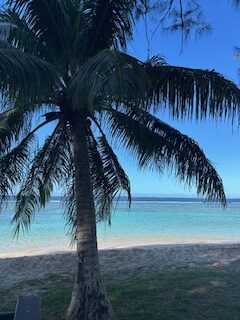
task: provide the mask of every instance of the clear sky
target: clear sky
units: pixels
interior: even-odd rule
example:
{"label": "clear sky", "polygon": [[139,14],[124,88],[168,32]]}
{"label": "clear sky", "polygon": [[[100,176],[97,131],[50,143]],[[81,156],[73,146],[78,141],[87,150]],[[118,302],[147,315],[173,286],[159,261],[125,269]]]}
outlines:
{"label": "clear sky", "polygon": [[[160,32],[156,33],[150,44],[151,49],[150,54],[153,55],[159,54],[163,55],[169,64],[208,69],[214,69],[239,84],[240,82],[240,73],[239,75],[240,61],[234,55],[234,46],[240,45],[240,8],[236,10],[231,4],[231,1],[223,0],[203,0],[198,2],[203,5],[206,20],[211,23],[213,29],[211,33],[204,35],[200,38],[191,40],[185,43],[182,54],[180,54],[181,48],[181,35],[172,33],[167,35]],[[185,121],[173,121],[165,115],[164,120],[183,132],[195,139],[200,145],[209,159],[212,160],[223,180],[227,196],[240,197],[240,134],[238,128],[233,128],[230,123],[217,123],[207,122],[198,124]],[[119,153],[120,159],[131,180],[133,193],[138,194],[181,195],[195,195],[195,188],[190,190],[182,185],[174,178],[166,174],[162,176],[148,172],[139,172],[129,157]],[[144,24],[139,24],[134,40],[129,46],[129,52],[139,58],[145,60],[147,56],[147,44],[145,36]],[[151,27],[149,32],[151,35]]]}
{"label": "clear sky", "polygon": [[[198,1],[203,5],[206,20],[211,23],[213,29],[211,33],[203,36],[197,39],[192,39],[184,45],[183,51],[180,55],[181,47],[181,34],[164,34],[159,30],[151,41],[151,55],[162,54],[169,64],[176,65],[208,69],[214,69],[237,83],[240,83],[240,77],[239,73],[240,61],[235,58],[234,53],[234,46],[240,45],[240,7],[237,11],[231,4],[231,1],[225,0],[202,0]],[[197,124],[185,121],[174,121],[165,115],[163,119],[184,133],[189,135],[197,141],[203,149],[208,158],[214,163],[223,180],[227,196],[240,197],[240,134],[237,128],[232,128],[231,124],[227,123],[216,123],[206,122]],[[174,178],[169,176],[167,173],[161,176],[156,173],[152,173],[147,171],[141,172],[137,169],[130,156],[121,151],[118,151],[119,158],[131,181],[132,189],[133,194],[144,195],[142,194],[169,196],[195,195],[195,188],[190,190],[182,185]],[[134,41],[129,44],[129,53],[140,59],[145,60],[147,56],[147,43],[145,35],[144,23],[139,23],[135,34]],[[41,133],[43,136],[47,134],[47,131]]]}

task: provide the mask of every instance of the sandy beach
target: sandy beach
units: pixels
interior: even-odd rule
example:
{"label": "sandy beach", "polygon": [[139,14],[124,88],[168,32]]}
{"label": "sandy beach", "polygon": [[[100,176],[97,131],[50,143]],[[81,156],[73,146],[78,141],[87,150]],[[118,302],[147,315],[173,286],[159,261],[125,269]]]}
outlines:
{"label": "sandy beach", "polygon": [[[100,250],[100,259],[103,276],[114,277],[124,276],[124,274],[139,273],[143,273],[162,270],[177,270],[190,269],[211,268],[225,270],[240,270],[240,243],[213,244],[209,243],[207,244],[192,244],[152,245],[127,248],[110,249]],[[54,275],[74,274],[75,270],[75,252],[64,252],[47,254],[40,251],[38,255],[31,255],[31,253],[18,257],[0,257],[0,288],[9,289],[16,285],[27,280],[31,280],[44,279]]]}

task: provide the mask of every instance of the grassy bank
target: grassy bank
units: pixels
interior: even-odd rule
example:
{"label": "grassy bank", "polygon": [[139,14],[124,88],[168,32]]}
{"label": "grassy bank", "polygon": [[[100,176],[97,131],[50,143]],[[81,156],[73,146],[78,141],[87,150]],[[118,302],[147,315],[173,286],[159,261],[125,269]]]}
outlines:
{"label": "grassy bank", "polygon": [[[109,293],[119,320],[204,320],[240,320],[240,272],[224,272],[206,271],[164,272],[158,272],[129,278],[109,279],[105,279]],[[10,290],[4,290],[0,291],[0,311],[13,310],[17,296],[31,292],[40,295],[42,299],[43,315],[43,320],[59,320],[64,319],[64,313],[67,307],[71,294],[73,279],[67,275],[52,277],[44,280],[24,282]]]}

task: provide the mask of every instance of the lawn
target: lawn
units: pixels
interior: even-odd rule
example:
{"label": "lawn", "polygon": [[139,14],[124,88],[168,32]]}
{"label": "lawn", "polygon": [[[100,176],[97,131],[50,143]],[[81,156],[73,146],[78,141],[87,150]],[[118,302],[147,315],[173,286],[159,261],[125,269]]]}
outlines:
{"label": "lawn", "polygon": [[[105,279],[105,282],[119,320],[201,320],[240,320],[240,272],[220,272],[205,270],[203,271],[184,271],[158,272],[126,278],[112,279]],[[14,309],[15,301],[17,296],[31,292],[38,294],[42,298],[43,320],[59,320],[64,319],[64,313],[69,302],[73,281],[71,277],[66,275],[52,277],[44,280],[24,282],[10,290],[6,291],[0,291],[0,311],[5,311]]]}

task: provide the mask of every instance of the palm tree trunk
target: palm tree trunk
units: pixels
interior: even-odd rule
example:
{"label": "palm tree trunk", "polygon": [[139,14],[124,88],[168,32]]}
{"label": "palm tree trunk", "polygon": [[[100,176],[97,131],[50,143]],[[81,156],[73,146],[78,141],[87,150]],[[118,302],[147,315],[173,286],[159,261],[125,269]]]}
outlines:
{"label": "palm tree trunk", "polygon": [[75,186],[77,222],[76,234],[77,242],[77,261],[78,265],[76,282],[73,290],[72,297],[67,316],[67,320],[115,320],[111,304],[107,296],[106,291],[102,283],[100,272],[98,253],[96,231],[96,221],[92,187],[91,183],[89,159],[85,123],[83,118],[80,123],[73,125],[73,143],[75,167]]}

